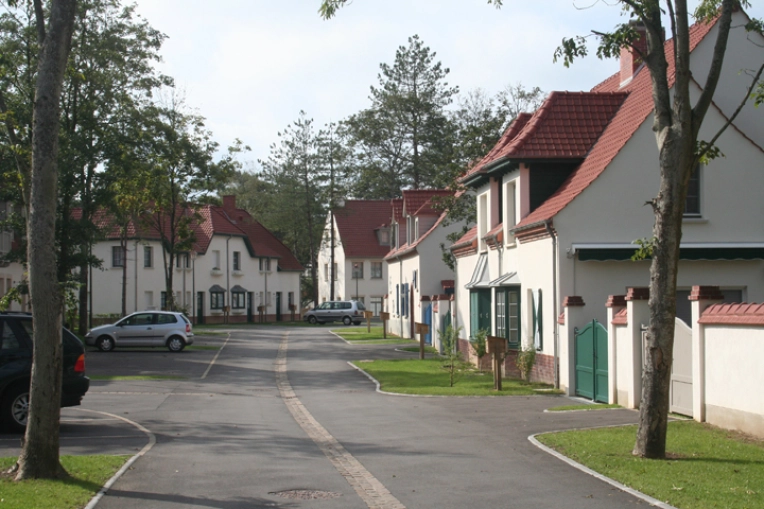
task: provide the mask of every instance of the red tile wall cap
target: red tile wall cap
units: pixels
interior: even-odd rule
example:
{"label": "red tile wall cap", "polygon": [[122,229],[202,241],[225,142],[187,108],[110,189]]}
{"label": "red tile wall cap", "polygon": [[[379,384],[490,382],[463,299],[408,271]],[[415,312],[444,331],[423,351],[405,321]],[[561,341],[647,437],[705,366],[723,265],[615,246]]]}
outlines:
{"label": "red tile wall cap", "polygon": [[453,294],[451,294],[449,300],[451,301],[455,301],[455,295]]}
{"label": "red tile wall cap", "polygon": [[[653,111],[652,86],[650,72],[643,66],[628,84],[619,90],[620,73],[611,76],[592,90],[596,92],[625,92],[629,94],[586,156],[584,160],[552,196],[519,223],[518,228],[541,221],[551,219],[587,188],[607,167]],[[710,23],[699,22],[690,27],[690,51],[694,50],[702,39],[707,35],[716,23],[718,17]],[[673,87],[675,79],[673,55],[673,38],[664,43],[664,49],[668,63],[667,75],[669,79],[669,87]]]}
{"label": "red tile wall cap", "polygon": [[580,307],[585,306],[584,299],[580,296],[566,296],[563,300],[562,307]]}
{"label": "red tile wall cap", "polygon": [[628,312],[626,308],[625,308],[616,313],[610,324],[617,325],[628,325]]}
{"label": "red tile wall cap", "polygon": [[564,311],[558,316],[557,321],[557,323],[561,325],[564,325],[565,323],[565,315]]}
{"label": "red tile wall cap", "polygon": [[626,305],[625,295],[609,295],[609,296],[606,302],[606,307],[610,308],[625,307]]}
{"label": "red tile wall cap", "polygon": [[455,284],[455,280],[441,280],[441,286],[445,291],[445,289],[454,288]]}
{"label": "red tile wall cap", "polygon": [[625,298],[626,301],[649,300],[650,291],[648,287],[632,287],[628,289]]}
{"label": "red tile wall cap", "polygon": [[687,298],[691,301],[706,300],[723,300],[724,297],[721,291],[719,286],[693,286],[689,297]]}
{"label": "red tile wall cap", "polygon": [[735,304],[719,303],[710,306],[704,310],[698,323],[709,325],[714,324],[719,325],[726,324],[731,325],[754,326],[759,326],[764,325],[764,304],[748,303]]}
{"label": "red tile wall cap", "polygon": [[430,301],[431,299],[431,297],[426,295],[422,295],[420,298],[420,301],[424,302],[426,301]]}
{"label": "red tile wall cap", "polygon": [[432,296],[432,300],[435,301],[449,301],[452,295],[453,294],[440,294]]}

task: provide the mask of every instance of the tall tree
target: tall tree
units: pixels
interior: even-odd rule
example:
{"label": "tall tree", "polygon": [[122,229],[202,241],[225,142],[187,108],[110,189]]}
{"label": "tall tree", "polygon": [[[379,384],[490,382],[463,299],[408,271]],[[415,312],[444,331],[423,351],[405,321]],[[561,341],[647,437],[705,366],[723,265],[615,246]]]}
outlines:
{"label": "tall tree", "polygon": [[42,0],[34,0],[39,52],[34,100],[34,111],[32,125],[32,149],[31,176],[23,179],[31,185],[25,196],[29,197],[28,252],[31,294],[35,327],[28,421],[23,447],[16,466],[18,480],[33,478],[53,478],[66,474],[59,460],[59,435],[62,359],[62,326],[63,298],[57,279],[56,254],[51,248],[55,241],[56,194],[60,99],[62,85],[70,48],[77,0],[52,0],[46,13]]}
{"label": "tall tree", "polygon": [[[676,288],[683,213],[691,175],[699,160],[714,155],[713,139],[709,142],[697,138],[716,91],[725,58],[733,11],[741,6],[751,6],[747,0],[701,0],[693,14],[686,0],[665,0],[665,12],[657,0],[621,0],[617,2],[632,20],[639,21],[646,29],[646,50],[636,46],[640,36],[633,23],[622,23],[609,33],[594,32],[599,38],[597,53],[600,57],[616,57],[622,48],[632,48],[640,52],[651,77],[654,112],[653,126],[658,152],[660,185],[658,194],[651,202],[654,214],[649,306],[650,322],[647,333],[646,360],[643,373],[639,425],[633,454],[648,458],[665,458],[671,369],[673,360],[674,327],[676,311]],[[691,92],[692,75],[690,67],[690,16],[704,22],[716,19],[717,31],[708,74],[700,93],[694,101]],[[565,39],[555,55],[569,65],[575,58],[587,55],[587,39],[583,37]],[[758,70],[754,70],[750,88],[724,129],[731,123],[752,94],[761,101],[763,64]],[[331,17],[348,0],[323,0],[319,12],[325,17]],[[667,58],[664,46],[665,18],[674,40]],[[753,20],[745,28],[761,34],[764,26],[760,20]],[[668,75],[669,58],[674,64],[674,77]],[[487,0],[499,8],[503,0]]]}
{"label": "tall tree", "polygon": [[325,167],[320,164],[318,139],[313,127],[313,120],[307,117],[305,112],[301,111],[297,120],[279,134],[280,142],[272,145],[268,159],[260,162],[263,167],[262,178],[271,185],[278,202],[272,216],[264,224],[276,233],[292,251],[304,266],[310,267],[311,275],[311,300],[317,304],[318,298],[316,281],[317,273],[318,250],[324,223],[326,210],[323,199],[325,195],[326,179]]}
{"label": "tall tree", "polygon": [[451,127],[445,109],[458,92],[458,87],[450,87],[446,80],[450,70],[435,60],[436,54],[416,34],[408,39],[408,46],[399,46],[392,65],[381,63],[377,87],[371,86],[371,107],[349,118],[346,122],[347,130],[358,152],[362,163],[355,194],[363,197],[390,198],[399,196],[402,188],[431,188],[443,166],[451,161],[452,155],[447,133]]}
{"label": "tall tree", "polygon": [[209,194],[222,190],[229,177],[240,167],[235,155],[247,149],[238,139],[219,160],[215,160],[219,144],[212,139],[212,133],[205,127],[203,117],[187,112],[183,101],[174,90],[170,89],[164,105],[149,106],[145,111],[146,129],[150,134],[142,139],[148,144],[142,151],[150,158],[148,198],[151,202],[150,209],[142,218],[149,227],[159,234],[161,240],[165,282],[166,308],[175,309],[173,285],[174,265],[178,255],[190,251],[195,240],[192,225],[199,220],[195,204]]}

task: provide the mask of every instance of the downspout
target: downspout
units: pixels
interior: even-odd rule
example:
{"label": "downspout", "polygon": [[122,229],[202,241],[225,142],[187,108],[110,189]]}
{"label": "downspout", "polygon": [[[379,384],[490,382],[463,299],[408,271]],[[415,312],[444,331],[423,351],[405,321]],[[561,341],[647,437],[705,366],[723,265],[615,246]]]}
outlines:
{"label": "downspout", "polygon": [[194,323],[198,323],[197,312],[196,308],[197,298],[195,287],[195,269],[196,251],[192,251],[193,255],[192,260],[192,294],[191,298],[192,308],[192,316],[194,320]]}
{"label": "downspout", "polygon": [[553,258],[553,313],[554,361],[554,387],[559,390],[559,324],[557,323],[558,311],[557,267],[557,254],[558,240],[551,227],[549,220],[545,220],[544,223],[546,230],[552,238]]}

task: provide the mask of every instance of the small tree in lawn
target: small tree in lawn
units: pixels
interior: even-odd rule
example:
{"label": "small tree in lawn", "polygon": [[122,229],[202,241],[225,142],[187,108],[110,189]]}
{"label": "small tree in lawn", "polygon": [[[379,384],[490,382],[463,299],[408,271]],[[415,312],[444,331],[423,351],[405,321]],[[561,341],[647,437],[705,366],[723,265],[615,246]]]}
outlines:
{"label": "small tree in lawn", "polygon": [[455,329],[449,324],[446,329],[441,335],[441,341],[443,348],[443,353],[441,354],[447,362],[445,366],[449,373],[449,386],[453,387],[457,381],[463,362],[461,354],[457,348],[459,334],[461,327]]}
{"label": "small tree in lawn", "polygon": [[482,358],[486,355],[487,351],[487,341],[488,331],[485,329],[481,329],[476,332],[474,337],[470,341],[470,345],[473,351],[478,358],[477,365],[478,369],[482,371]]}

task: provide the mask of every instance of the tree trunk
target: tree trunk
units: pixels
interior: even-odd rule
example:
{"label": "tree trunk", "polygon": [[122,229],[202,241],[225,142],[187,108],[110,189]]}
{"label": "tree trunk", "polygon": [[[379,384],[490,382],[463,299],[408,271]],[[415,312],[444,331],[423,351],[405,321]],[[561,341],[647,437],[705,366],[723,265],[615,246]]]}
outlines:
{"label": "tree trunk", "polygon": [[[61,344],[63,300],[57,281],[56,253],[52,248],[55,244],[59,110],[61,89],[72,36],[76,0],[53,0],[50,12],[49,32],[45,34],[44,20],[40,14],[37,20],[42,45],[36,84],[33,127],[31,197],[28,237],[28,249],[30,269],[30,291],[32,302],[34,326],[34,345],[30,392],[30,409],[24,444],[18,460],[16,480],[35,478],[55,478],[66,474],[59,460],[59,429],[62,365]],[[35,0],[36,7],[41,7],[41,1]]]}

